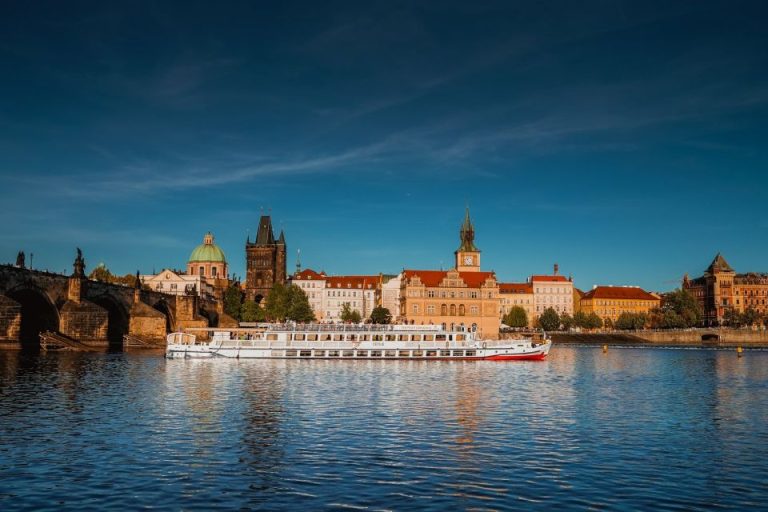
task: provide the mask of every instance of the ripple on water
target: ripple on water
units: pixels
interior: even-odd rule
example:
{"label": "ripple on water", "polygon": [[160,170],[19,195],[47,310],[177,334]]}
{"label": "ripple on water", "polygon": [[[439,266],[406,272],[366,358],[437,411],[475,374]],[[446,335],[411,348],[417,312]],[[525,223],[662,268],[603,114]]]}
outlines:
{"label": "ripple on water", "polygon": [[417,510],[624,509],[761,508],[768,498],[764,479],[768,448],[768,351],[738,359],[726,351],[610,350],[557,346],[548,362],[497,364],[478,362],[178,361],[128,354],[53,354],[34,357],[0,352],[0,509],[71,510],[140,508],[208,510],[212,508]]}

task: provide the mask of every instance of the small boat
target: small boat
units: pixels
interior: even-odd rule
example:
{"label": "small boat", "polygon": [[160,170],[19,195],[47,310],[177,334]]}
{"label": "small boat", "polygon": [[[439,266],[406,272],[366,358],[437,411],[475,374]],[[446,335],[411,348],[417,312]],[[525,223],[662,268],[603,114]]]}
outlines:
{"label": "small boat", "polygon": [[477,340],[475,333],[460,327],[453,330],[431,325],[311,324],[290,324],[259,324],[255,327],[244,327],[232,329],[204,328],[191,328],[167,335],[166,358],[179,358],[337,359],[460,360],[544,360],[548,354],[553,342],[544,334],[508,340]]}

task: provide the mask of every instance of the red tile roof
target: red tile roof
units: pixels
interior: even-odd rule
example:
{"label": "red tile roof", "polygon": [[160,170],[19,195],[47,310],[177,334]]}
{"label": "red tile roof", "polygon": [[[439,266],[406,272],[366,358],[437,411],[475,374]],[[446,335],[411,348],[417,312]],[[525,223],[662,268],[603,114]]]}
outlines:
{"label": "red tile roof", "polygon": [[358,276],[326,276],[326,288],[353,289],[372,289],[377,287],[380,277],[377,275],[362,275]]}
{"label": "red tile roof", "polygon": [[598,286],[584,294],[583,299],[590,299],[594,298],[605,299],[642,300],[652,300],[659,301],[659,298],[638,287],[625,287],[603,286]]}
{"label": "red tile roof", "polygon": [[300,272],[293,275],[293,279],[304,280],[322,280],[327,278],[324,272],[318,273],[311,269],[305,269]]}
{"label": "red tile roof", "polygon": [[[418,276],[423,284],[428,287],[437,287],[447,275],[449,271],[421,270],[404,270],[404,277],[407,281],[413,277]],[[459,276],[469,288],[478,288],[490,277],[495,278],[494,272],[480,272],[466,271],[464,272],[458,272]]]}
{"label": "red tile roof", "polygon": [[499,289],[500,293],[516,293],[518,294],[533,293],[533,287],[531,283],[499,283]]}
{"label": "red tile roof", "polygon": [[535,275],[531,277],[531,282],[537,281],[556,282],[566,282],[569,280],[565,276],[557,275]]}

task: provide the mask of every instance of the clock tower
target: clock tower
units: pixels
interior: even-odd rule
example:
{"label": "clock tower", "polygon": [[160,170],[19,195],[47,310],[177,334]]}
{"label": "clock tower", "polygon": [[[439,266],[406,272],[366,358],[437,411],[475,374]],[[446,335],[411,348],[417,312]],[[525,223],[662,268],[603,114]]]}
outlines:
{"label": "clock tower", "polygon": [[480,271],[480,251],[474,244],[474,229],[471,222],[469,213],[469,209],[467,206],[464,222],[460,230],[460,236],[461,246],[455,251],[456,261],[456,270],[460,272],[469,271]]}

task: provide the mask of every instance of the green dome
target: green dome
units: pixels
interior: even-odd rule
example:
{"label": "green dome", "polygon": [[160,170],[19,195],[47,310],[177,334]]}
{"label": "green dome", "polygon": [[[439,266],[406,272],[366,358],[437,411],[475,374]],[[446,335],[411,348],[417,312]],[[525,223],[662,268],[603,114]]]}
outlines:
{"label": "green dome", "polygon": [[218,246],[213,243],[213,236],[209,231],[205,236],[202,244],[197,246],[192,252],[189,258],[189,262],[227,262],[223,251]]}

